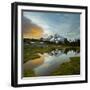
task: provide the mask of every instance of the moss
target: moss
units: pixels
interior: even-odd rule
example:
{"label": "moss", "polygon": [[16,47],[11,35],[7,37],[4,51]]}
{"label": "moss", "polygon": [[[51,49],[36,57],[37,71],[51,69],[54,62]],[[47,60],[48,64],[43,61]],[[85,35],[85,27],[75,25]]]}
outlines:
{"label": "moss", "polygon": [[[48,47],[38,47],[30,45],[24,45],[24,54],[23,52],[24,58],[24,63],[28,61],[29,60],[36,59],[34,58],[39,58],[40,56],[36,53],[42,53],[42,54],[46,52],[49,52],[55,49],[61,49],[59,50],[64,49],[68,48],[66,49],[74,48],[71,46],[72,47],[68,46],[70,47],[66,46],[56,45],[52,44],[48,44]],[[76,49],[79,49],[81,47],[74,47]],[[66,52],[67,52],[67,51],[66,50]]]}
{"label": "moss", "polygon": [[[58,69],[53,72],[52,72],[50,76],[61,75],[79,75],[80,73],[80,57],[72,57],[69,59],[72,59],[68,62],[66,62],[60,65]],[[23,72],[23,76],[26,77],[35,77],[34,71],[32,70],[26,70]]]}
{"label": "moss", "polygon": [[35,75],[33,70],[24,70],[23,75],[23,77],[31,77]]}
{"label": "moss", "polygon": [[52,73],[54,75],[75,75],[80,74],[80,57],[71,57],[73,58],[69,58],[71,59],[70,62],[66,62],[60,65],[59,68]]}

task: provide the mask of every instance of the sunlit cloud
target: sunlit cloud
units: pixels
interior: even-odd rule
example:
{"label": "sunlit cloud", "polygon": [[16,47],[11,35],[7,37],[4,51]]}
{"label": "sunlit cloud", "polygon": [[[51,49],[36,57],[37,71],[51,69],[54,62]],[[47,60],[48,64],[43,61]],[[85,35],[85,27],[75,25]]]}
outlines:
{"label": "sunlit cloud", "polygon": [[80,38],[80,14],[78,13],[61,13],[63,12],[59,13],[57,13],[53,12],[55,13],[49,12],[38,12],[24,11],[23,14],[23,16],[29,19],[33,23],[41,28],[40,33],[39,35],[39,27],[38,30],[34,29],[36,31],[31,32],[34,34],[32,35],[30,34],[28,34],[34,37],[35,37],[34,35],[36,32],[36,34],[37,35],[36,38],[38,37],[39,38],[42,36],[46,35],[46,36],[55,34],[56,33],[66,38],[71,39],[75,39]]}
{"label": "sunlit cloud", "polygon": [[25,38],[29,38],[40,39],[43,35],[43,29],[39,26],[35,24],[30,20],[25,17],[22,18],[22,23],[23,37]]}

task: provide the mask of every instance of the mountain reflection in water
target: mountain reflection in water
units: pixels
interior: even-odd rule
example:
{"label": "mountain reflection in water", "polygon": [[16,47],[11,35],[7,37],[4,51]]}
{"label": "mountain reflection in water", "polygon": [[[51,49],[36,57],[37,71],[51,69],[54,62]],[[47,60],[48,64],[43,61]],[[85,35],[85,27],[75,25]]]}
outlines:
{"label": "mountain reflection in water", "polygon": [[36,77],[37,76],[44,76],[49,75],[55,70],[63,63],[65,62],[69,62],[70,61],[70,57],[75,57],[80,56],[80,52],[77,50],[68,50],[64,49],[66,50],[60,50],[56,49],[54,50],[50,51],[52,52],[41,54],[39,52],[40,58],[34,59],[35,60],[30,60],[24,64],[24,70],[29,70],[30,69],[31,71],[31,68],[34,72]]}

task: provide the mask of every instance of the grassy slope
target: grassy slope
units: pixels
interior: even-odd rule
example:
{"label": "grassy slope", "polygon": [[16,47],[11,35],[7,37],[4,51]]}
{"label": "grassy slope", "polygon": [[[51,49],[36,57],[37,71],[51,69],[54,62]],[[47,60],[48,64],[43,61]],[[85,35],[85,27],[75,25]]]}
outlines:
{"label": "grassy slope", "polygon": [[[70,45],[68,48],[68,46],[54,45],[48,45],[48,47],[44,47],[43,49],[43,47],[39,47],[28,45],[24,45],[24,63],[28,61],[29,60],[36,59],[34,58],[39,58],[40,56],[36,53],[42,53],[49,52],[56,48],[57,49],[61,49],[70,48]],[[74,47],[77,48],[79,50],[81,48],[78,47]],[[72,48],[72,47],[71,46],[71,48]]]}
{"label": "grassy slope", "polygon": [[73,58],[69,58],[71,59],[70,62],[66,62],[60,65],[60,66],[57,70],[53,72],[53,75],[75,75],[80,74],[80,57],[71,57]]}
{"label": "grassy slope", "polygon": [[29,60],[37,58],[41,57],[36,53],[44,53],[49,51],[53,48],[48,48],[36,47],[32,47],[29,45],[30,46],[25,46],[24,49],[24,63],[28,61]]}
{"label": "grassy slope", "polygon": [[[60,65],[60,67],[55,71],[51,74],[51,76],[58,75],[75,75],[80,74],[80,57],[72,57],[70,61],[71,62],[66,62]],[[24,72],[24,77],[30,77],[35,76],[34,71],[32,70],[27,71],[29,70],[25,71]]]}
{"label": "grassy slope", "polygon": [[35,75],[33,70],[25,70],[23,73],[23,77],[31,77]]}

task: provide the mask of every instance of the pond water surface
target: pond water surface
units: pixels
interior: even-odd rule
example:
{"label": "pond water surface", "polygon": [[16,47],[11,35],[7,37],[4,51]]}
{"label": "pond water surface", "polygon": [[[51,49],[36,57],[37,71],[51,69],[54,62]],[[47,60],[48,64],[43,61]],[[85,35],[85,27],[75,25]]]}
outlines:
{"label": "pond water surface", "polygon": [[31,70],[31,68],[34,72],[36,77],[37,76],[44,76],[51,75],[51,74],[54,70],[58,69],[58,68],[61,64],[65,62],[69,62],[70,61],[70,57],[75,57],[80,56],[80,52],[77,50],[70,49],[68,50],[60,50],[57,49],[53,50],[51,52],[47,53],[42,53],[44,54],[38,53],[39,56],[40,54],[40,58],[35,58],[37,59],[27,61],[24,65],[24,69],[27,70]]}

